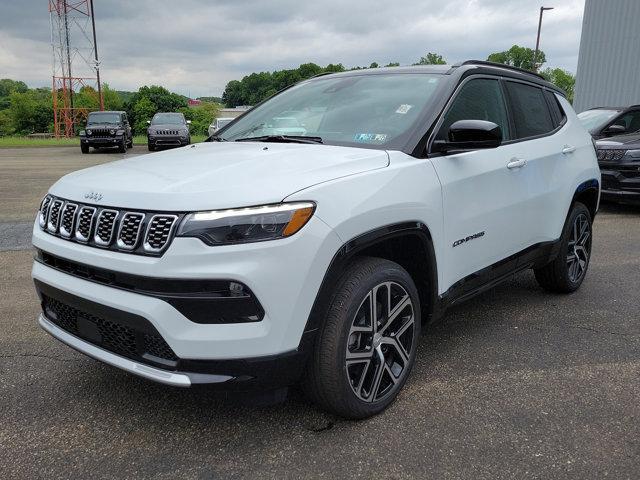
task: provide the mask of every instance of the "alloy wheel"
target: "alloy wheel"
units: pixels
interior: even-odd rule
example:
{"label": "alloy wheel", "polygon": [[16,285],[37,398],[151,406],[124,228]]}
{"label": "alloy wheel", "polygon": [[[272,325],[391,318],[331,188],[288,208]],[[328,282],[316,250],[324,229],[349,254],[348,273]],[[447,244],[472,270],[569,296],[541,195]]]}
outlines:
{"label": "alloy wheel", "polygon": [[591,246],[591,227],[588,219],[586,215],[582,213],[575,218],[572,228],[571,235],[568,244],[568,250],[566,259],[567,263],[567,268],[569,279],[574,283],[580,281],[585,274],[588,264]]}
{"label": "alloy wheel", "polygon": [[366,402],[378,401],[389,395],[408,372],[414,346],[415,324],[415,315],[412,300],[405,288],[395,282],[384,282],[371,289],[362,301],[352,321],[346,346],[345,366],[350,386],[357,397]]}

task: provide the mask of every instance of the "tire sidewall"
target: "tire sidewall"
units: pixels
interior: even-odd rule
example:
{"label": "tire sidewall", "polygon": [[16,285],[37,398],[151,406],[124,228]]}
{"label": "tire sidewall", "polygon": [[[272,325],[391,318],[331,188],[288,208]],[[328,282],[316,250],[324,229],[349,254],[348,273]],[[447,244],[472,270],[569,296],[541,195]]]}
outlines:
{"label": "tire sidewall", "polygon": [[[421,315],[418,292],[409,274],[397,264],[389,261],[382,261],[384,266],[377,269],[346,298],[342,295],[341,289],[349,279],[345,278],[339,285],[337,289],[338,293],[335,297],[330,307],[330,312],[339,310],[340,321],[336,332],[339,339],[332,354],[332,364],[338,373],[341,390],[341,395],[350,410],[361,412],[362,417],[370,416],[382,410],[392,403],[408,379],[415,360],[417,345],[420,337]],[[382,399],[374,402],[365,402],[356,396],[351,387],[346,368],[345,357],[350,328],[353,320],[363,300],[370,290],[379,284],[388,281],[392,281],[401,285],[410,296],[413,304],[415,320],[414,335],[409,360],[403,377],[393,390]]]}
{"label": "tire sidewall", "polygon": [[[592,246],[593,230],[593,221],[589,210],[583,203],[576,203],[572,209],[565,227],[561,246],[560,257],[563,262],[562,270],[566,284],[572,291],[578,289],[586,277],[590,263]],[[588,255],[584,274],[574,283],[570,278],[567,265],[566,258],[568,250],[568,246],[575,220],[581,214],[585,214],[589,222],[590,236],[588,244]]]}

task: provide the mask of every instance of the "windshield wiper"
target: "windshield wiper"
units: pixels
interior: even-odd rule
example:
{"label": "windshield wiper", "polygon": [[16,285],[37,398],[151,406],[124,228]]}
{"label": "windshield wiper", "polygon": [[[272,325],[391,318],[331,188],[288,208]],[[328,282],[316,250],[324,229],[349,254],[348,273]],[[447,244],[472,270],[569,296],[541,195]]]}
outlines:
{"label": "windshield wiper", "polygon": [[205,140],[205,142],[223,142],[227,141],[226,139],[216,135],[212,135]]}
{"label": "windshield wiper", "polygon": [[265,136],[247,137],[234,140],[237,142],[250,141],[262,142],[285,143],[292,143],[315,144],[322,144],[323,142],[322,137],[311,136],[283,135],[263,135]]}

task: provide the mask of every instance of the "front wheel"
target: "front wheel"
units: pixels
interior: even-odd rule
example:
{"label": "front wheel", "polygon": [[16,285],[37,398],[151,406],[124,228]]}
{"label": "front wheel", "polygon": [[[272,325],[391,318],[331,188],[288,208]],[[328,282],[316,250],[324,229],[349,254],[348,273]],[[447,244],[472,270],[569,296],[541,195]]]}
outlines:
{"label": "front wheel", "polygon": [[121,153],[126,153],[127,147],[127,142],[126,137],[123,137],[120,143],[118,151]]}
{"label": "front wheel", "polygon": [[328,308],[324,327],[316,340],[312,357],[305,376],[303,387],[311,399],[330,412],[343,417],[353,419],[365,418],[381,412],[394,400],[405,383],[414,363],[418,339],[421,327],[419,296],[411,276],[397,263],[378,258],[361,258],[354,262],[347,270],[337,284]]}
{"label": "front wheel", "polygon": [[89,145],[83,144],[81,144],[81,150],[82,154],[86,154],[89,153],[90,148]]}
{"label": "front wheel", "polygon": [[590,212],[584,204],[577,202],[573,207],[566,222],[561,240],[560,252],[555,260],[543,267],[534,270],[536,279],[543,288],[549,291],[559,293],[570,293],[578,289],[582,283],[586,275],[590,260],[592,243],[592,220]]}

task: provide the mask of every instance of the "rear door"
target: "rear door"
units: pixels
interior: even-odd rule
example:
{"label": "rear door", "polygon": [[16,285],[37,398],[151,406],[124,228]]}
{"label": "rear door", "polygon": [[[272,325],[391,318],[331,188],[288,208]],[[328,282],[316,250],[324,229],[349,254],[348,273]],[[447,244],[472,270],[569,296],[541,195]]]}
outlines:
{"label": "rear door", "polygon": [[[518,142],[511,142],[512,128],[509,118],[507,104],[501,81],[496,78],[471,76],[461,84],[436,128],[435,140],[445,140],[451,124],[459,120],[476,119],[494,122],[501,127],[505,143],[501,147],[430,157],[442,185],[443,205],[443,226],[445,234],[447,258],[443,273],[445,288],[464,278],[500,261],[523,249],[528,244],[531,219],[529,188],[522,167],[525,163],[527,151]],[[509,261],[501,263],[500,269],[509,270]],[[499,270],[490,272],[491,276],[500,275]]]}
{"label": "rear door", "polygon": [[554,240],[559,237],[558,224],[563,222],[566,212],[566,205],[559,204],[559,199],[564,199],[573,179],[571,170],[571,160],[579,146],[571,136],[565,134],[566,117],[554,93],[536,85],[512,80],[504,81],[513,123],[512,145],[527,162],[518,173],[523,198],[519,214],[528,221],[522,223],[523,248]]}

